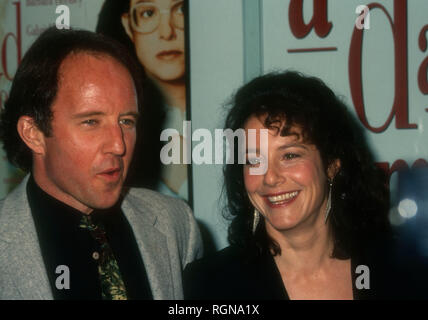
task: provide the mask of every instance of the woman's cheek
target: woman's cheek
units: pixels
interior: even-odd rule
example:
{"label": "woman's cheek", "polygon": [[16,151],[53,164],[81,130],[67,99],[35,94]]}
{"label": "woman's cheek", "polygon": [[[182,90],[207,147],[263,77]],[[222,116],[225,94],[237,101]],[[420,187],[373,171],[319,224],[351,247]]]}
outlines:
{"label": "woman's cheek", "polygon": [[143,66],[143,67],[147,68],[150,63],[150,61],[154,59],[156,54],[156,48],[159,43],[159,41],[154,39],[150,39],[150,35],[146,35],[136,34],[134,38],[134,44],[137,56],[140,62]]}
{"label": "woman's cheek", "polygon": [[263,176],[261,175],[251,175],[248,168],[247,168],[245,169],[244,170],[244,182],[247,192],[251,193],[255,192],[258,188],[258,187],[262,182]]}

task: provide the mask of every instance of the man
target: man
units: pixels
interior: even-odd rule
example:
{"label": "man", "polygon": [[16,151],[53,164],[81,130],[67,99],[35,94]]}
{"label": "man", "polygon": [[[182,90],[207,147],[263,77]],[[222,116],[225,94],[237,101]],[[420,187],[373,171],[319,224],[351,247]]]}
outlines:
{"label": "man", "polygon": [[201,254],[201,242],[198,228],[189,208],[180,200],[172,199],[149,190],[139,189],[124,190],[123,186],[131,161],[137,137],[136,123],[141,111],[139,107],[142,101],[139,78],[133,61],[122,47],[99,35],[87,31],[59,30],[52,27],[40,36],[28,51],[18,69],[0,121],[0,132],[9,161],[30,173],[18,187],[0,203],[0,299],[182,299],[181,269],[188,263]]}

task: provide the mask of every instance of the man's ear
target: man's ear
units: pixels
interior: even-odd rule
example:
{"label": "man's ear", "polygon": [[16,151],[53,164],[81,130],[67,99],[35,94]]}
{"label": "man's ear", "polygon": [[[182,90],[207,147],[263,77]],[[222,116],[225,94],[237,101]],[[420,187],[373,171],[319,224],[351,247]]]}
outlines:
{"label": "man's ear", "polygon": [[30,149],[36,154],[45,155],[45,137],[43,133],[37,126],[33,118],[28,116],[22,116],[18,119],[17,128],[18,132],[21,138]]}
{"label": "man's ear", "polygon": [[121,20],[122,25],[124,28],[126,33],[129,37],[131,41],[134,41],[133,36],[133,34],[131,30],[130,23],[130,17],[129,13],[124,13],[123,15],[122,13]]}
{"label": "man's ear", "polygon": [[336,175],[340,170],[341,166],[341,162],[340,159],[334,159],[330,164],[327,171],[329,181],[333,181]]}

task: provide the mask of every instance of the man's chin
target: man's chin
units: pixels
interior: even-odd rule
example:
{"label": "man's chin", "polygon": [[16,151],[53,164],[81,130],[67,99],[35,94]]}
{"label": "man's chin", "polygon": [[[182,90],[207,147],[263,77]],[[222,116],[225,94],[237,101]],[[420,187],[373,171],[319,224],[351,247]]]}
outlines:
{"label": "man's chin", "polygon": [[118,201],[120,196],[120,192],[115,192],[113,193],[105,194],[99,197],[94,201],[93,200],[92,208],[95,209],[108,209],[114,206]]}

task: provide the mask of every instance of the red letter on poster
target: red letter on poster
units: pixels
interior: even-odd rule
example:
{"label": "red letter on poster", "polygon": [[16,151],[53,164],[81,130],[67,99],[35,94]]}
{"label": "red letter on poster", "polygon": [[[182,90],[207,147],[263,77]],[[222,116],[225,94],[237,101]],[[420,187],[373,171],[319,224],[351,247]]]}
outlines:
{"label": "red letter on poster", "polygon": [[290,28],[293,34],[297,38],[303,38],[314,28],[317,35],[322,38],[327,36],[330,31],[332,27],[332,23],[328,22],[327,11],[327,0],[313,0],[313,5],[314,11],[313,16],[309,24],[305,24],[303,16],[303,0],[291,0],[289,7],[289,20]]}
{"label": "red letter on poster", "polygon": [[410,124],[408,117],[408,80],[407,65],[408,61],[407,48],[407,0],[394,0],[394,22],[385,7],[378,3],[373,3],[368,5],[369,9],[379,8],[385,13],[390,23],[392,30],[394,42],[395,72],[395,91],[394,102],[388,118],[382,126],[378,127],[372,127],[368,122],[365,111],[362,84],[362,49],[364,29],[360,30],[355,27],[352,35],[349,58],[349,72],[350,86],[352,98],[358,116],[365,127],[373,132],[378,133],[382,132],[388,128],[394,116],[396,117],[396,129],[413,129],[417,128],[417,124]]}
{"label": "red letter on poster", "polygon": [[[424,94],[428,94],[428,81],[427,77],[428,67],[428,57],[423,60],[423,61],[418,71],[418,84],[420,91]],[[427,42],[426,33],[428,30],[428,25],[425,25],[422,29],[419,35],[419,47],[422,52],[425,52],[427,49]]]}
{"label": "red letter on poster", "polygon": [[1,62],[5,77],[11,82],[13,77],[9,74],[8,70],[7,61],[7,48],[8,40],[10,37],[14,39],[16,43],[17,47],[17,63],[19,66],[21,59],[21,45],[22,47],[21,40],[21,33],[20,4],[21,3],[17,2],[12,3],[16,6],[16,27],[17,31],[16,35],[11,32],[7,33],[3,41],[1,52],[2,56]]}

